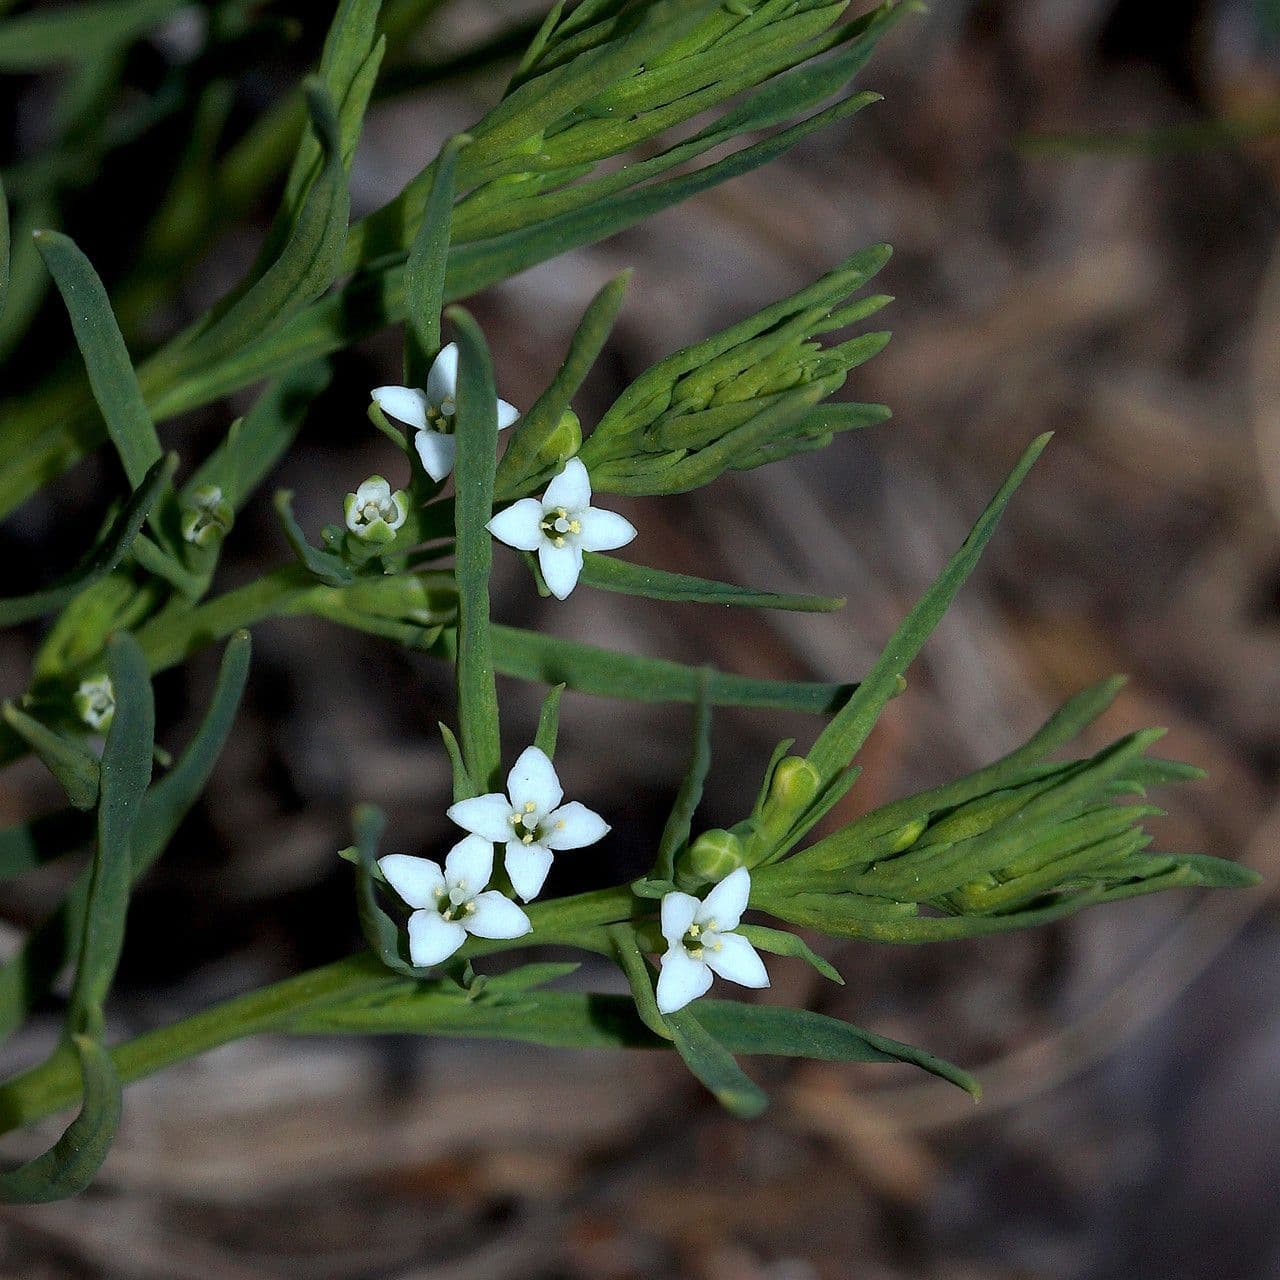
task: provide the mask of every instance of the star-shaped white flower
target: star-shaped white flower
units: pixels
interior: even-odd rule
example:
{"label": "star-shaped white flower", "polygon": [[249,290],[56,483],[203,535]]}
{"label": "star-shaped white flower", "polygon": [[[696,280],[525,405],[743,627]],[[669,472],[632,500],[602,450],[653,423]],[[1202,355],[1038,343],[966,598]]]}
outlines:
{"label": "star-shaped white flower", "polygon": [[507,794],[492,793],[457,802],[447,810],[449,818],[469,832],[495,844],[505,844],[504,866],[515,890],[524,901],[529,901],[540,892],[551,866],[555,852],[585,847],[599,841],[611,828],[598,814],[576,801],[561,805],[564,793],[550,758],[538,747],[529,747],[520,755],[507,778]]}
{"label": "star-shaped white flower", "polygon": [[468,934],[491,939],[514,939],[529,933],[533,927],[523,909],[496,890],[485,890],[493,870],[493,844],[476,836],[467,836],[452,848],[446,856],[443,868],[434,861],[396,853],[379,859],[379,866],[388,883],[410,907],[415,908],[408,922],[411,962],[417,967],[435,966],[455,953],[464,943]]}
{"label": "star-shaped white flower", "polygon": [[665,894],[661,904],[661,929],[669,948],[661,959],[661,969],[656,990],[657,1005],[662,1014],[675,1012],[707,992],[712,983],[713,974],[749,988],[763,988],[771,985],[762,960],[747,939],[734,932],[748,903],[751,876],[745,867],[740,867],[712,888],[704,901],[680,891]]}
{"label": "star-shaped white flower", "polygon": [[388,482],[381,476],[373,475],[360,484],[355,493],[349,493],[344,500],[345,525],[358,539],[378,543],[388,542],[394,539],[396,531],[404,524],[408,511],[408,496],[403,490],[392,493]]}
{"label": "star-shaped white flower", "polygon": [[517,549],[537,552],[543,577],[552,593],[562,601],[572,592],[581,571],[584,551],[608,551],[627,545],[638,533],[632,524],[619,514],[590,506],[592,494],[589,475],[585,465],[576,457],[570,459],[548,487],[542,499],[526,498],[516,502],[488,521],[487,528],[499,540]]}
{"label": "star-shaped white flower", "polygon": [[[426,389],[392,385],[377,387],[372,392],[373,400],[385,414],[415,429],[414,444],[426,472],[434,481],[441,481],[453,470],[456,453],[454,430],[458,363],[458,348],[455,342],[441,349],[429,370]],[[504,400],[497,399],[498,428],[504,429],[512,425],[519,416],[519,410]]]}

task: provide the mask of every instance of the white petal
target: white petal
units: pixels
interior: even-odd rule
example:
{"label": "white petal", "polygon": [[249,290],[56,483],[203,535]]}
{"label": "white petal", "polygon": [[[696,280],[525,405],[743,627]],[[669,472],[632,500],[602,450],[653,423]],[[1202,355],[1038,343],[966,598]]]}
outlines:
{"label": "white petal", "polygon": [[712,889],[704,901],[698,917],[700,922],[714,921],[714,927],[719,932],[726,932],[737,927],[747,906],[750,890],[750,876],[746,867],[739,867]]}
{"label": "white petal", "polygon": [[749,988],[764,988],[770,985],[766,969],[759,955],[747,940],[738,934],[728,933],[716,939],[716,946],[709,946],[704,949],[704,960],[711,970],[723,978]]}
{"label": "white petal", "polygon": [[[449,889],[464,888],[472,896],[485,888],[491,878],[493,866],[493,844],[489,839],[473,834],[465,837],[450,850],[445,859],[444,872]],[[509,827],[504,836],[509,835]]]}
{"label": "white petal", "polygon": [[665,1014],[675,1012],[705,993],[712,983],[712,973],[705,963],[695,959],[681,946],[675,946],[661,958],[660,973],[656,989],[656,998],[659,1011]]}
{"label": "white petal", "polygon": [[385,414],[413,428],[422,429],[427,425],[428,398],[421,389],[391,385],[374,388],[371,394],[374,401]]}
{"label": "white petal", "polygon": [[494,889],[477,896],[473,901],[475,909],[465,920],[465,926],[468,932],[480,937],[495,939],[508,939],[520,937],[532,931],[532,926],[526,914],[518,905]]}
{"label": "white petal", "polygon": [[369,477],[358,486],[356,492],[356,499],[357,505],[362,506],[372,501],[379,505],[388,502],[391,496],[389,484],[382,476],[374,475]]}
{"label": "white petal", "polygon": [[537,550],[544,540],[541,528],[543,512],[542,504],[534,498],[526,498],[518,501],[493,517],[485,526],[494,537],[510,546],[527,551]]}
{"label": "white petal", "polygon": [[497,402],[497,422],[499,430],[507,429],[519,418],[520,412],[517,408],[504,400],[500,399]]}
{"label": "white petal", "polygon": [[565,600],[575,587],[582,568],[583,556],[581,547],[573,546],[555,547],[544,540],[538,549],[539,564],[545,581],[554,596],[560,600]]}
{"label": "white petal", "polygon": [[438,964],[456,952],[465,942],[467,933],[463,926],[455,921],[446,921],[435,911],[418,911],[409,917],[408,928],[411,961],[415,966],[428,967]]}
{"label": "white petal", "polygon": [[386,880],[400,897],[411,907],[418,909],[430,907],[434,909],[440,893],[445,889],[444,874],[440,866],[433,861],[401,854],[392,854],[379,859],[378,864]]}
{"label": "white petal", "polygon": [[524,845],[517,841],[509,841],[506,846],[504,865],[513,887],[519,896],[526,902],[535,897],[542,888],[553,862],[553,854],[540,844]]}
{"label": "white petal", "polygon": [[453,469],[456,457],[456,437],[431,430],[419,430],[414,439],[414,444],[425,471],[435,481],[443,480]]}
{"label": "white petal", "polygon": [[510,822],[512,807],[506,796],[495,792],[457,802],[448,808],[447,816],[462,828],[493,843],[503,843],[510,839],[512,830]]}
{"label": "white petal", "polygon": [[512,808],[524,812],[526,804],[532,802],[536,813],[546,815],[558,805],[563,797],[563,791],[552,761],[539,747],[531,746],[523,751],[508,774],[507,785]]}
{"label": "white petal", "polygon": [[544,508],[562,507],[572,513],[583,511],[590,505],[591,491],[589,475],[585,466],[578,457],[568,459],[562,471],[550,482],[542,500]]}
{"label": "white petal", "polygon": [[456,343],[450,343],[441,349],[434,361],[428,375],[426,391],[427,400],[433,405],[440,406],[444,400],[453,398],[456,394],[458,359],[458,347]]}
{"label": "white petal", "polygon": [[701,905],[700,901],[690,894],[674,891],[663,896],[661,904],[661,931],[668,944],[673,947],[680,945]]}
{"label": "white petal", "polygon": [[596,843],[611,829],[601,816],[575,800],[554,811],[547,816],[544,827],[546,833],[543,841],[547,847],[553,850],[564,850],[580,848]]}
{"label": "white petal", "polygon": [[587,551],[606,551],[616,549],[628,544],[637,536],[637,530],[629,521],[617,513],[597,508],[589,508],[578,515],[582,525],[579,544]]}

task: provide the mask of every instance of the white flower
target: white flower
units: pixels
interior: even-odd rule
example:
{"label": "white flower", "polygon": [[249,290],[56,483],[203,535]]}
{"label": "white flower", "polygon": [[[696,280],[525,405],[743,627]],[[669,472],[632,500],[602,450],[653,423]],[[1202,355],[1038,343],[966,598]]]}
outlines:
{"label": "white flower", "polygon": [[397,854],[382,857],[378,864],[386,880],[407,904],[415,909],[407,922],[412,964],[424,968],[441,963],[461,947],[469,934],[488,939],[514,939],[529,933],[533,927],[523,909],[496,890],[484,891],[493,871],[493,847],[487,840],[468,835],[448,852],[443,868],[432,860]]}
{"label": "white flower", "polygon": [[224,499],[223,490],[217,484],[197,487],[191,494],[191,505],[184,508],[181,518],[181,531],[185,540],[197,545],[206,545],[216,535],[225,533],[230,529],[234,516],[232,509]]}
{"label": "white flower", "polygon": [[676,1011],[706,993],[715,975],[750,988],[769,987],[769,979],[762,960],[747,939],[734,932],[746,908],[750,890],[750,874],[741,866],[713,888],[704,901],[680,891],[665,894],[661,904],[661,929],[669,948],[661,959],[661,970],[656,990],[657,1007],[663,1014]]}
{"label": "white flower", "polygon": [[[449,343],[439,352],[428,374],[426,389],[390,385],[376,388],[371,392],[373,400],[385,414],[415,429],[414,443],[425,470],[434,481],[441,481],[453,470],[456,452],[454,432],[458,361],[457,343]],[[500,398],[497,402],[498,428],[504,429],[512,425],[519,416],[519,410]]]}
{"label": "white flower", "polygon": [[486,526],[497,539],[520,550],[537,552],[544,579],[553,594],[563,601],[575,586],[582,567],[584,550],[599,551],[613,550],[629,543],[638,533],[628,520],[616,513],[592,507],[590,479],[585,465],[575,456],[551,482],[542,499],[526,498],[516,502],[490,520]]}
{"label": "white flower", "polygon": [[513,886],[522,899],[529,902],[541,890],[551,866],[554,852],[585,847],[598,841],[611,829],[600,816],[577,801],[562,805],[563,791],[550,758],[538,747],[529,747],[521,754],[507,777],[507,794],[492,793],[460,801],[446,810],[450,819],[469,832],[495,844],[505,844],[505,868]]}
{"label": "white flower", "polygon": [[356,492],[347,494],[344,503],[345,526],[359,539],[378,543],[393,541],[396,531],[404,524],[408,511],[408,495],[403,491],[391,492],[389,484],[382,476],[373,475],[359,485]]}
{"label": "white flower", "polygon": [[83,680],[79,685],[74,696],[74,703],[80,719],[96,732],[105,732],[109,727],[114,714],[115,702],[113,685],[109,676],[103,675]]}

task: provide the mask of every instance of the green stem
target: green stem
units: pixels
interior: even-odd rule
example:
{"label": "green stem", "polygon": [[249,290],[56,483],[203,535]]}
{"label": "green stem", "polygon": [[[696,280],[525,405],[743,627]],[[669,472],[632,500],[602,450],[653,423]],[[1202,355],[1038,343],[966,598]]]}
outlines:
{"label": "green stem", "polygon": [[[121,1081],[128,1083],[232,1041],[259,1033],[287,1030],[304,1015],[404,986],[406,980],[386,969],[370,952],[363,952],[220,1003],[173,1024],[142,1035],[115,1047],[110,1054]],[[629,918],[639,904],[626,885],[537,904],[527,909],[535,932],[515,940],[472,939],[458,954],[460,960],[532,945],[573,945],[589,950],[607,950],[603,927]],[[0,1133],[21,1127],[77,1103],[81,1090],[80,1070],[72,1048],[63,1043],[48,1059],[0,1086]],[[455,1021],[442,1023],[441,1031],[465,1035]]]}

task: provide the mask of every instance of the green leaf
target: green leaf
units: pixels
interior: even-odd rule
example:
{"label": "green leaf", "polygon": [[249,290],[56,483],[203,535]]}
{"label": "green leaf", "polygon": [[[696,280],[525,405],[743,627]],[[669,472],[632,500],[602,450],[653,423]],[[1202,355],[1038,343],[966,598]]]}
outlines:
{"label": "green leaf", "polygon": [[485,791],[495,788],[502,759],[489,611],[489,581],[492,559],[492,538],[486,526],[492,515],[497,439],[497,401],[492,365],[482,334],[470,314],[459,308],[450,308],[449,317],[458,334],[459,360],[455,428],[457,443],[455,478],[456,576],[458,596],[457,686],[463,754],[471,780]]}
{"label": "green leaf", "polygon": [[666,1023],[671,1031],[675,1048],[691,1072],[716,1098],[725,1109],[744,1119],[755,1118],[767,1108],[768,1100],[762,1090],[741,1070],[730,1051],[703,1022],[689,1006],[666,1016]]}
{"label": "green leaf", "polygon": [[401,929],[383,908],[378,900],[377,886],[383,878],[377,867],[377,849],[386,824],[385,814],[375,806],[361,803],[355,810],[353,822],[358,861],[356,867],[358,912],[362,931],[370,948],[389,969],[404,976],[417,977],[427,976],[431,970],[416,968],[401,957]]}
{"label": "green leaf", "polygon": [[467,771],[457,739],[447,725],[440,721],[438,725],[452,767],[453,789],[453,801],[456,803],[479,794]]}
{"label": "green leaf", "polygon": [[27,595],[0,600],[0,626],[9,626],[62,609],[73,597],[112,570],[132,545],[160,493],[168,486],[176,464],[176,456],[170,455],[154,463],[128,501],[93,548],[77,567],[49,587]]}
{"label": "green leaf", "polygon": [[740,924],[736,931],[744,937],[756,948],[771,954],[802,959],[807,962],[824,977],[843,986],[845,981],[831,963],[815,952],[796,934],[763,926],[751,924]]}
{"label": "green leaf", "polygon": [[671,1029],[657,1006],[652,971],[638,944],[635,928],[627,923],[608,926],[607,930],[614,956],[628,981],[637,1012],[646,1027],[661,1038],[674,1041],[676,1033]]}
{"label": "green leaf", "polygon": [[[203,789],[231,729],[247,677],[250,643],[247,631],[237,633],[227,644],[209,709],[202,724],[175,766],[145,794],[131,840],[132,875],[136,880],[156,861]],[[67,962],[79,957],[89,891],[89,875],[81,875],[62,905],[30,935],[18,953],[0,967],[0,1036],[9,1034],[24,1021],[28,1010],[46,993]]]}
{"label": "green leaf", "polygon": [[558,733],[560,700],[565,686],[558,683],[549,689],[541,708],[537,730],[535,736],[534,745],[550,758],[554,758]]}
{"label": "green leaf", "polygon": [[624,594],[657,600],[741,606],[802,612],[831,612],[844,607],[845,599],[818,596],[778,594],[753,590],[673,572],[637,565],[608,556],[586,552],[580,581],[587,585]]}
{"label": "green leaf", "polygon": [[55,65],[101,58],[156,26],[183,4],[186,0],[99,0],[95,3],[85,3],[34,12],[0,21],[0,73],[34,72]]}
{"label": "green leaf", "polygon": [[1051,437],[1046,433],[1032,443],[934,584],[907,616],[857,690],[819,736],[807,757],[826,779],[833,779],[851,760],[867,738],[883,710],[898,689],[898,683],[976,565],[1007,504]]}
{"label": "green leaf", "polygon": [[79,1062],[83,1094],[80,1112],[53,1147],[16,1169],[0,1173],[0,1202],[10,1204],[48,1203],[75,1195],[87,1187],[102,1164],[117,1132],[122,1108],[122,1087],[107,1050],[96,1039],[76,1034],[71,1040]]}
{"label": "green leaf", "polygon": [[91,264],[70,238],[55,231],[39,230],[33,239],[63,297],[94,395],[132,489],[141,487],[150,469],[162,458],[162,448],[104,287]]}
{"label": "green leaf", "polygon": [[405,381],[408,386],[426,387],[431,363],[441,347],[441,313],[449,246],[458,152],[471,140],[465,133],[451,137],[445,144],[432,167],[432,179],[424,216],[410,249],[405,271],[405,303],[406,317],[404,359]]}
{"label": "green leaf", "polygon": [[323,167],[302,202],[283,247],[269,267],[205,329],[178,349],[175,358],[178,376],[188,371],[202,371],[207,365],[232,356],[241,348],[262,343],[263,337],[325,291],[337,273],[347,229],[349,193],[342,159],[338,120],[333,100],[324,85],[311,79],[306,86],[308,113],[323,154]]}
{"label": "green leaf", "polygon": [[0,319],[3,319],[9,286],[11,246],[9,205],[3,181],[0,174]]}
{"label": "green leaf", "polygon": [[318,580],[327,585],[337,587],[347,586],[355,581],[355,574],[349,565],[337,555],[317,548],[308,542],[292,511],[293,493],[288,490],[278,490],[274,499],[274,505],[281,521],[286,538],[298,559]]}
{"label": "green leaf", "polygon": [[615,277],[599,290],[588,306],[571,340],[564,360],[549,386],[511,431],[506,450],[497,469],[496,492],[501,499],[519,496],[525,483],[536,474],[543,448],[549,441],[604,346],[615,322],[631,273],[629,269]]}
{"label": "green leaf", "polygon": [[[492,626],[494,665],[504,674],[547,684],[563,683],[575,691],[641,702],[694,702],[698,695],[699,669],[671,661],[611,651],[562,638],[500,625]],[[711,671],[707,692],[712,705],[789,709],[825,714],[841,706],[856,686],[757,679]]]}
{"label": "green leaf", "polygon": [[58,781],[72,806],[84,810],[92,809],[97,800],[99,785],[99,762],[93,754],[79,742],[58,733],[6,700],[1,708],[4,721],[42,761]]}
{"label": "green leaf", "polygon": [[107,646],[107,669],[115,692],[116,706],[106,738],[100,770],[96,853],[89,882],[84,921],[84,933],[69,1005],[68,1025],[74,1033],[97,1034],[101,1027],[101,1008],[113,979],[124,939],[125,916],[133,874],[131,845],[143,798],[151,776],[154,739],[154,705],[146,660],[136,640],[127,632],[114,636]]}
{"label": "green leaf", "polygon": [[705,668],[700,672],[694,704],[694,719],[690,757],[685,776],[677,793],[660,838],[653,875],[661,881],[674,881],[676,855],[688,843],[696,810],[701,800],[705,780],[711,765],[710,733],[711,729],[710,688],[711,672]]}
{"label": "green leaf", "polygon": [[572,975],[581,968],[580,962],[534,962],[498,975],[486,975],[485,997],[519,995]]}

